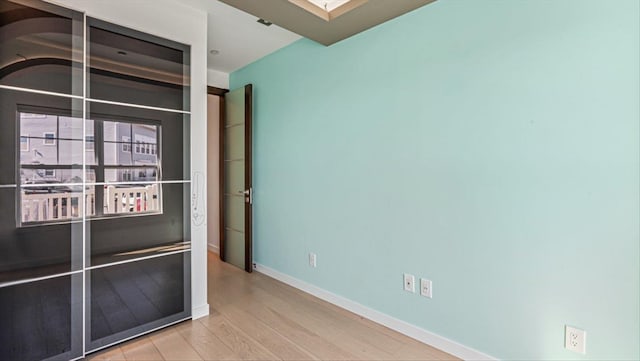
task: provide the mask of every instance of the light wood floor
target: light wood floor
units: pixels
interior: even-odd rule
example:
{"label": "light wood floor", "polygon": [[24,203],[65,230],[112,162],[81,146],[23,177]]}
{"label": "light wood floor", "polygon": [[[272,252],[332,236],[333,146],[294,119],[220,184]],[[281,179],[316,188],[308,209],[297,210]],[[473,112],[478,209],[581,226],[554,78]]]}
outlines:
{"label": "light wood floor", "polygon": [[248,274],[241,270],[219,261],[216,254],[208,254],[208,298],[211,309],[210,316],[193,321],[188,321],[89,356],[90,360],[457,360],[453,356],[428,346],[293,288],[259,273]]}

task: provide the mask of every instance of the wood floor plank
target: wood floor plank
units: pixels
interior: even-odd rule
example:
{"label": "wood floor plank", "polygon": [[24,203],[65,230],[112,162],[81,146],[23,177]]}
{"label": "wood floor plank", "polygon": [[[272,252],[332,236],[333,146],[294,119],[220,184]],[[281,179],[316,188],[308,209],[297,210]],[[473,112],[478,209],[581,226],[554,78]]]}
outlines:
{"label": "wood floor plank", "polygon": [[152,361],[165,360],[161,354],[150,339],[146,336],[124,343],[120,347],[125,357],[128,361]]}
{"label": "wood floor plank", "polygon": [[[285,314],[289,317],[308,329],[312,330],[320,336],[329,342],[338,345],[354,359],[369,360],[387,360],[392,358],[391,348],[398,349],[401,345],[397,344],[397,341],[389,337],[377,337],[378,344],[375,339],[370,339],[374,331],[362,329],[349,332],[349,328],[356,325],[352,320],[333,317],[332,311],[325,305],[319,304],[309,305],[294,298],[282,298],[275,296],[269,292],[262,292],[262,302],[281,314]],[[368,331],[364,336],[360,331]]]}
{"label": "wood floor plank", "polygon": [[[280,296],[288,300],[299,300],[300,296],[296,297],[296,294],[303,293],[302,297],[310,302],[298,302],[302,305],[312,308],[318,308],[326,312],[326,316],[348,328],[343,330],[357,334],[365,335],[367,339],[376,344],[384,343],[386,349],[390,348],[396,350],[403,346],[407,337],[382,325],[376,323],[363,317],[322,300],[313,296],[300,291],[290,286],[280,282],[271,282],[258,280],[256,284],[263,289],[266,283],[269,288],[269,292]],[[269,280],[269,276],[259,275]],[[355,322],[343,322],[348,319]],[[388,340],[389,336],[394,340]]]}
{"label": "wood floor plank", "polygon": [[317,329],[304,327],[298,320],[293,318],[286,312],[281,312],[265,305],[254,305],[247,311],[261,321],[269,325],[280,334],[288,338],[317,358],[325,360],[353,360],[358,358],[355,355],[348,352],[343,349],[343,345],[332,343],[317,333]]}
{"label": "wood floor plank", "polygon": [[261,345],[252,339],[245,333],[233,326],[230,322],[220,315],[206,317],[198,320],[225,344],[237,355],[243,360],[276,360],[279,358]]}
{"label": "wood floor plank", "polygon": [[[267,287],[270,292],[275,291],[274,294],[281,294],[288,299],[305,300],[302,303],[312,306],[316,304],[320,305],[324,307],[329,307],[332,311],[333,316],[342,319],[346,318],[352,320],[357,324],[373,330],[379,335],[390,336],[399,343],[393,343],[393,347],[401,347],[406,340],[416,341],[404,335],[392,330],[387,327],[372,321],[349,311],[341,308],[309,294],[301,291],[281,282],[275,280],[263,274],[253,273],[258,276],[255,281],[256,286],[263,288]],[[220,271],[222,269],[218,264],[216,269]],[[211,263],[220,263],[214,259]],[[364,332],[368,337],[369,335],[365,330]]]}
{"label": "wood floor plank", "polygon": [[216,336],[212,333],[199,321],[193,321],[191,322],[186,322],[177,326],[177,330],[185,339],[198,353],[204,360],[237,360],[242,358],[236,354]]}
{"label": "wood floor plank", "polygon": [[255,318],[247,312],[237,307],[229,306],[225,308],[224,316],[230,322],[248,335],[282,360],[316,360],[318,359],[295,343],[291,341],[263,322]]}
{"label": "wood floor plank", "polygon": [[197,352],[181,335],[175,328],[170,328],[151,334],[150,337],[153,343],[165,360],[197,361],[204,360]]}

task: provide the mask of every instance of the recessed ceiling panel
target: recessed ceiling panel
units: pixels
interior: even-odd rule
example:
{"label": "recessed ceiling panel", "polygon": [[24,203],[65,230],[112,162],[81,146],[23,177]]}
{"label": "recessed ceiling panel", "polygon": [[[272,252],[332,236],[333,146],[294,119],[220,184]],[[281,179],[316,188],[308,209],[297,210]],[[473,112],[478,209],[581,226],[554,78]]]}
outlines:
{"label": "recessed ceiling panel", "polygon": [[330,45],[351,36],[430,3],[436,0],[263,0],[259,1],[249,0],[219,0],[223,2],[255,16],[265,19],[286,29],[325,45]]}
{"label": "recessed ceiling panel", "polygon": [[367,2],[369,0],[289,0],[289,2],[326,21],[331,21],[341,15],[353,10]]}
{"label": "recessed ceiling panel", "polygon": [[309,2],[326,11],[329,12],[337,8],[342,5],[351,1],[352,0],[303,0]]}

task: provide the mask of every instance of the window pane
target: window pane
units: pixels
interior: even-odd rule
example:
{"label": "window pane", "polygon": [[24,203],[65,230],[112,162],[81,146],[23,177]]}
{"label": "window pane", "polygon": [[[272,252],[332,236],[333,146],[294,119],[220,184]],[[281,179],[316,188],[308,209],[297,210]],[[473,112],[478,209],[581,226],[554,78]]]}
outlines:
{"label": "window pane", "polygon": [[[157,164],[157,157],[155,152],[158,134],[158,126],[147,125],[133,124],[132,129],[134,142],[133,147],[134,151],[133,156],[134,165],[153,165]],[[153,153],[150,151],[153,149]]]}
{"label": "window pane", "polygon": [[110,142],[131,142],[131,123],[120,122],[110,121],[104,121],[104,140]]}
{"label": "window pane", "polygon": [[[20,164],[29,166],[33,168],[42,165],[65,165],[70,169],[72,165],[81,165],[83,161],[83,155],[86,155],[87,164],[95,164],[94,130],[93,121],[89,120],[83,125],[82,118],[71,117],[48,113],[44,109],[41,113],[34,113],[20,112]],[[48,170],[47,180],[51,181],[52,175]],[[84,151],[82,146],[83,132],[85,140]]]}
{"label": "window pane", "polygon": [[104,166],[138,166],[157,167],[160,171],[157,179],[164,180],[188,180],[190,175],[189,160],[189,142],[190,132],[188,115],[154,110],[93,102],[88,102],[89,117],[104,124]]}
{"label": "window pane", "polygon": [[161,185],[156,183],[154,184],[116,185],[109,185],[104,187],[104,215],[127,214],[136,214],[158,212],[162,212],[161,191]]}
{"label": "window pane", "polygon": [[2,67],[0,74],[0,84],[69,94],[82,95],[82,67],[83,39],[82,14],[42,2],[9,1],[4,0],[0,2],[0,63]]}
{"label": "window pane", "polygon": [[153,182],[158,181],[158,172],[157,168],[106,168],[105,171],[105,182],[109,183],[134,181],[137,182]]}
{"label": "window pane", "polygon": [[104,136],[105,138],[104,151],[105,166],[122,165],[158,165],[157,148],[157,141],[160,128],[158,125],[110,121],[104,121]]}
{"label": "window pane", "polygon": [[44,186],[51,184],[60,183],[64,184],[73,183],[81,183],[82,168],[78,167],[70,169],[62,168],[28,167],[30,168],[22,167],[20,170],[20,174],[21,184],[26,185],[31,185],[40,184]]}
{"label": "window pane", "polygon": [[104,142],[104,164],[108,166],[123,165],[132,165],[132,157],[130,149],[131,146],[130,143],[114,142],[110,143]]}
{"label": "window pane", "polygon": [[[83,210],[83,203],[87,206],[88,215],[95,215],[95,187],[87,187],[84,196],[83,194],[81,185],[77,186],[30,186],[21,188],[21,221],[23,225],[35,222],[62,222],[82,218]],[[84,197],[85,202],[81,202]]]}
{"label": "window pane", "polygon": [[182,110],[189,110],[189,46],[177,43],[120,27],[88,17],[88,47],[87,60],[90,71],[88,75],[90,98]]}
{"label": "window pane", "polygon": [[[58,115],[39,114],[19,112],[20,126],[20,134],[21,138],[27,139],[32,146],[26,152],[21,150],[20,157],[23,163],[30,163],[42,161],[45,162],[52,159],[56,159],[56,152],[55,148],[47,147],[44,145],[55,145],[56,134],[58,129]],[[48,151],[47,154],[42,154],[45,147]]]}

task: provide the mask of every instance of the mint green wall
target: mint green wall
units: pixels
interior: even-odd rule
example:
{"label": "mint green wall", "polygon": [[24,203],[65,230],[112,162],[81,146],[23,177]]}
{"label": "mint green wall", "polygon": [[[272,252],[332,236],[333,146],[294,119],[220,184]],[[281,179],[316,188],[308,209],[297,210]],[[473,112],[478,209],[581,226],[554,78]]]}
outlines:
{"label": "mint green wall", "polygon": [[[255,261],[501,359],[640,359],[639,130],[639,4],[637,0],[541,1],[439,1],[328,48],[303,39],[230,75],[232,88],[251,82],[255,87]],[[402,291],[402,272],[433,280],[434,298],[430,300]],[[588,330],[586,357],[563,349],[565,323]],[[307,252],[318,254],[318,268],[308,267]]]}

